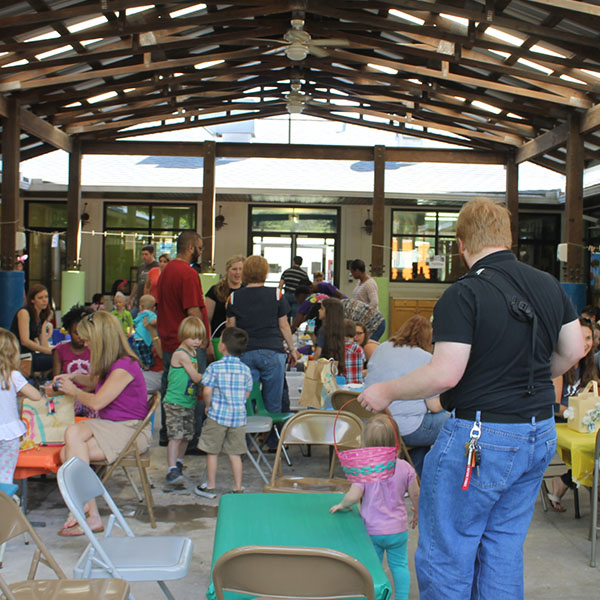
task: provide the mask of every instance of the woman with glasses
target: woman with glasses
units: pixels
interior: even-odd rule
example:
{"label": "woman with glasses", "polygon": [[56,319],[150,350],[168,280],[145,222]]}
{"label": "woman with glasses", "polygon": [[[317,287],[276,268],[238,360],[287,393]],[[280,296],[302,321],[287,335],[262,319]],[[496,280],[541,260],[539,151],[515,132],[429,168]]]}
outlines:
{"label": "woman with glasses", "polygon": [[[98,412],[98,418],[79,422],[68,427],[65,432],[65,445],[60,453],[63,463],[75,455],[88,464],[92,461],[102,461],[113,462],[128,442],[140,422],[148,414],[147,391],[139,360],[130,347],[118,320],[110,313],[99,311],[82,319],[76,328],[78,333],[90,349],[90,374],[61,374],[54,378],[54,386],[62,392],[73,396],[75,400]],[[87,521],[93,531],[98,532],[104,530],[95,501],[91,500],[86,507]],[[82,530],[70,516],[58,534],[66,537],[83,535]],[[138,449],[141,454],[146,451],[151,441],[150,424],[138,437]]]}

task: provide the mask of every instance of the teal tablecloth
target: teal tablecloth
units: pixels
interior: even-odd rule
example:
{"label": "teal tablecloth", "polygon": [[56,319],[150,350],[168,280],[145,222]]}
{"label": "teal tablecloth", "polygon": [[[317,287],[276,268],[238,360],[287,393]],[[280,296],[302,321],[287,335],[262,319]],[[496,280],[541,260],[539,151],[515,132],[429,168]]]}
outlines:
{"label": "teal tablecloth", "polygon": [[[323,547],[340,551],[354,557],[366,566],[372,575],[377,600],[391,599],[391,586],[376,554],[359,513],[356,508],[349,512],[339,512],[332,515],[328,512],[330,507],[341,500],[343,494],[283,493],[266,494],[228,494],[221,497],[214,541],[212,564],[224,553],[234,548],[250,545],[265,545],[311,547]],[[206,596],[210,600],[216,600],[212,579]],[[227,599],[248,598],[248,596],[228,594]]]}

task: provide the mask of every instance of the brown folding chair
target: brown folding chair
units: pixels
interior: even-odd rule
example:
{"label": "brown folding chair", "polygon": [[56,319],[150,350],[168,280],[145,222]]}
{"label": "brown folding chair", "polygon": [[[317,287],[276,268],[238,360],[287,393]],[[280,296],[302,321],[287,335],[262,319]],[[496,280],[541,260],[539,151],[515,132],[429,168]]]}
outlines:
{"label": "brown folding chair", "polygon": [[280,600],[320,600],[363,597],[367,600],[374,600],[375,596],[373,580],[369,571],[362,563],[347,554],[327,548],[261,546],[246,546],[233,549],[219,557],[213,568],[212,576],[217,600],[225,600],[224,591],[248,594],[253,597],[267,598],[276,598]]}
{"label": "brown folding chair", "polygon": [[[282,469],[282,445],[326,445],[334,448],[334,424],[337,414],[334,410],[305,410],[298,413],[284,424],[275,457],[270,483],[264,487],[264,492],[346,492],[350,486],[350,482],[344,478],[333,478],[333,471],[334,463],[332,459],[328,478],[303,477],[299,476],[283,476]],[[339,416],[335,429],[335,438],[339,448],[345,449],[361,447],[363,426],[361,420],[353,414],[342,412]]]}
{"label": "brown folding chair", "polygon": [[[361,392],[349,390],[335,390],[331,397],[331,402],[334,409],[339,410],[344,406],[343,411],[351,413],[355,415],[364,421],[369,419],[377,413],[367,410],[356,400]],[[404,459],[414,468],[413,462],[408,451],[413,447],[407,447],[401,435],[398,437],[399,447],[399,458]],[[392,418],[391,413],[386,409],[385,413]],[[353,400],[345,406],[343,405],[350,400]]]}
{"label": "brown folding chair", "polygon": [[[148,424],[160,403],[161,396],[160,392],[155,392],[151,397],[149,403],[149,411],[146,417],[138,426],[128,442],[114,462],[109,464],[105,461],[92,462],[91,465],[96,466],[101,468],[99,475],[101,476],[102,483],[106,483],[117,467],[122,467],[140,502],[145,498],[145,502],[152,528],[156,528],[156,523],[153,511],[154,502],[147,470],[150,466],[150,448],[142,454],[139,453],[137,445],[137,439],[141,432]],[[137,467],[144,494],[144,498],[142,498],[138,490],[127,469],[129,467]]]}
{"label": "brown folding chair", "polygon": [[[96,598],[110,600],[125,600],[129,595],[129,584],[121,579],[68,579],[65,574],[39,537],[16,503],[4,493],[0,491],[0,543],[3,543],[21,534],[27,533],[36,546],[26,580],[9,584],[0,574],[0,589],[3,595],[9,600],[23,600],[37,598],[67,598],[71,600],[90,600]],[[39,580],[35,579],[36,572],[40,562],[50,568],[59,579]]]}

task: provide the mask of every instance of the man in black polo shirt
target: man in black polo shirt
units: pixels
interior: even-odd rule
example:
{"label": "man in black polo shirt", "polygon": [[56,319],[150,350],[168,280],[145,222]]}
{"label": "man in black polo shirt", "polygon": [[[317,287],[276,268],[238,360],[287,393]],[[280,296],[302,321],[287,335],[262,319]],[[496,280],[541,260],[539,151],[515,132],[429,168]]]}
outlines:
{"label": "man in black polo shirt", "polygon": [[301,267],[303,260],[301,256],[294,256],[292,260],[292,266],[283,271],[279,284],[279,291],[283,289],[284,295],[290,309],[288,315],[292,320],[295,316],[298,308],[298,304],[295,297],[295,291],[300,285],[309,286],[311,283],[306,273]]}
{"label": "man in black polo shirt", "polygon": [[523,598],[522,548],[546,466],[555,452],[556,438],[553,417],[554,391],[551,379],[565,372],[584,354],[583,341],[575,310],[558,282],[550,275],[518,262],[511,252],[510,215],[505,208],[486,200],[473,200],[462,208],[457,223],[457,239],[461,257],[470,270],[468,274],[446,290],[434,308],[434,351],[431,363],[399,379],[371,386],[358,398],[362,405],[373,410],[384,410],[392,401],[441,396],[442,407],[456,414],[445,425],[424,461],[419,516],[419,544],[415,559],[421,600],[443,600],[490,599],[515,600]]}

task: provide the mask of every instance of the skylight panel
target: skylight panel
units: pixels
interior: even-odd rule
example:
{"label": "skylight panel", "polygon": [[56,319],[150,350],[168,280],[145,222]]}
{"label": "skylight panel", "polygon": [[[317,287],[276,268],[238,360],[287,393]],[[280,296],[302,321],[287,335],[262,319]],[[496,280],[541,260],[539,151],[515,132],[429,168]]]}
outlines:
{"label": "skylight panel", "polygon": [[57,30],[53,30],[30,38],[23,40],[27,43],[41,41],[58,38],[60,35]]}
{"label": "skylight panel", "polygon": [[575,78],[571,76],[566,74],[563,74],[559,76],[561,79],[574,83],[585,85],[587,85],[587,83],[586,82]]}
{"label": "skylight panel", "polygon": [[492,49],[488,49],[488,51],[495,54],[500,56],[505,59],[512,55],[511,54],[507,52]]}
{"label": "skylight panel", "polygon": [[75,33],[94,27],[107,23],[108,21],[104,15],[90,19],[71,25],[66,26],[70,33]]}
{"label": "skylight panel", "polygon": [[499,114],[503,110],[497,107],[481,101],[476,100],[471,103],[471,105],[486,111],[491,112],[495,114]]}
{"label": "skylight panel", "polygon": [[562,54],[536,44],[530,48],[531,51],[548,55],[564,59],[567,58],[566,55]]}
{"label": "skylight panel", "polygon": [[401,19],[420,25],[422,25],[426,22],[420,18],[404,12],[396,9],[389,9],[388,14]]}
{"label": "skylight panel", "polygon": [[70,108],[81,107],[82,105],[82,103],[78,101],[71,103],[64,106],[64,108]]}
{"label": "skylight panel", "polygon": [[195,12],[206,9],[206,4],[199,4],[180,9],[169,13],[170,18],[176,18]]}
{"label": "skylight panel", "polygon": [[521,39],[513,35],[500,30],[494,27],[488,27],[484,33],[495,38],[512,45],[517,46],[521,46],[524,40]]}
{"label": "skylight panel", "polygon": [[440,17],[447,19],[460,24],[464,26],[468,26],[469,21],[465,18],[452,15],[444,13],[440,13]]}
{"label": "skylight panel", "polygon": [[510,112],[511,113],[507,113],[507,117],[514,118],[519,120],[523,120],[523,117],[517,114]]}
{"label": "skylight panel", "polygon": [[2,68],[5,68],[19,66],[29,64],[29,61],[26,59],[23,59],[16,61],[3,65],[2,64]]}
{"label": "skylight panel", "polygon": [[116,91],[110,91],[105,93],[94,96],[87,99],[88,103],[92,103],[91,104],[103,101],[114,97],[118,95]]}
{"label": "skylight panel", "polygon": [[599,78],[600,78],[600,72],[586,69],[580,69],[582,72],[594,77]]}
{"label": "skylight panel", "polygon": [[380,65],[373,63],[368,63],[367,66],[372,69],[385,73],[389,74],[394,75],[398,73],[398,70],[393,68],[382,65]]}
{"label": "skylight panel", "polygon": [[355,101],[348,100],[342,99],[332,99],[330,103],[336,106],[350,106],[355,107],[360,106],[360,103]]}
{"label": "skylight panel", "polygon": [[423,85],[422,81],[416,78],[410,78],[406,81],[419,85]]}
{"label": "skylight panel", "polygon": [[200,70],[208,68],[225,62],[223,59],[221,59],[217,60],[207,61],[195,64],[194,67],[195,69]]}
{"label": "skylight panel", "polygon": [[155,5],[151,4],[149,5],[145,5],[136,7],[128,8],[125,10],[126,16],[129,16],[142,12],[155,8]]}
{"label": "skylight panel", "polygon": [[516,61],[519,63],[529,67],[540,71],[548,75],[552,73],[553,69],[548,68],[533,61],[527,60],[529,59],[520,58]]}
{"label": "skylight panel", "polygon": [[72,51],[73,49],[71,45],[67,45],[57,48],[35,55],[38,60],[43,60],[51,57],[68,51]]}

